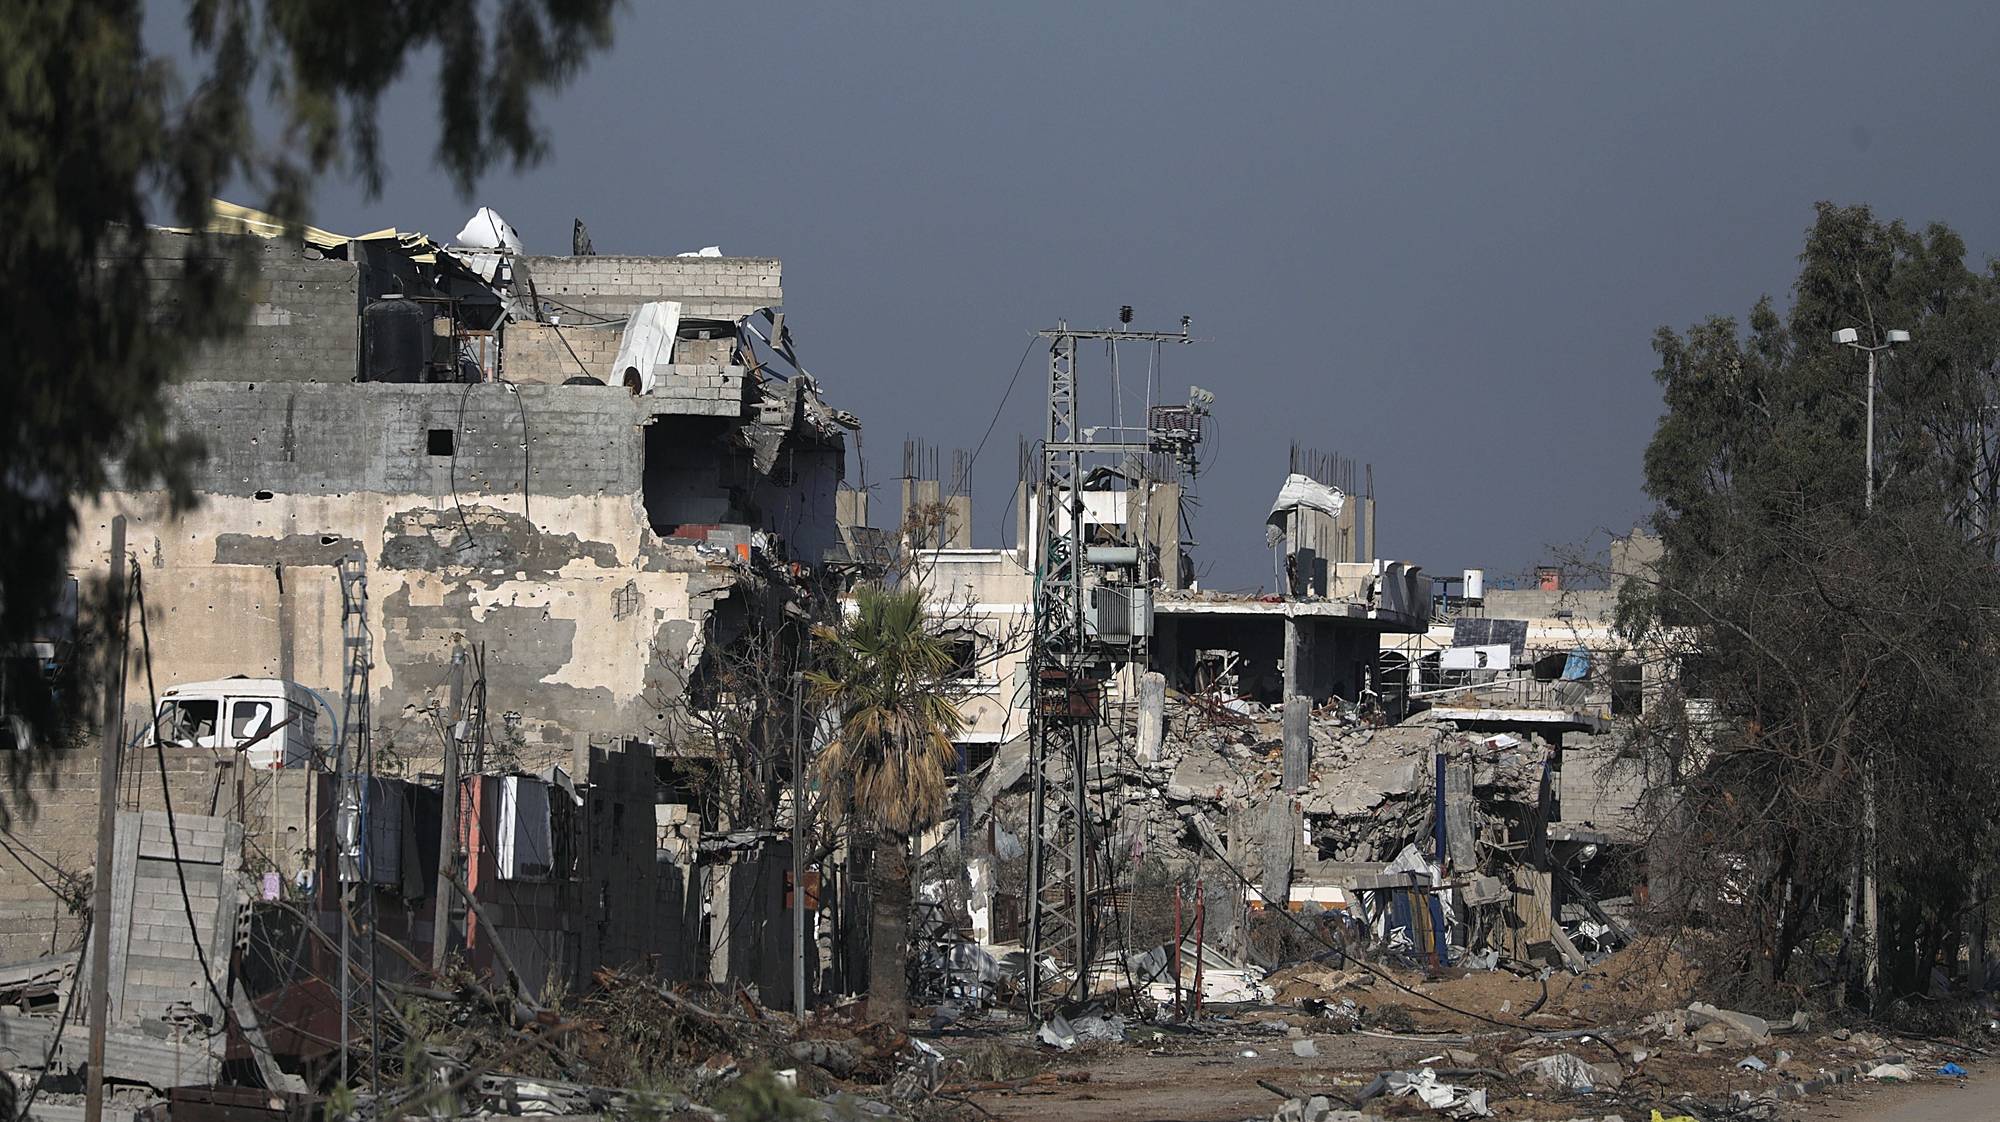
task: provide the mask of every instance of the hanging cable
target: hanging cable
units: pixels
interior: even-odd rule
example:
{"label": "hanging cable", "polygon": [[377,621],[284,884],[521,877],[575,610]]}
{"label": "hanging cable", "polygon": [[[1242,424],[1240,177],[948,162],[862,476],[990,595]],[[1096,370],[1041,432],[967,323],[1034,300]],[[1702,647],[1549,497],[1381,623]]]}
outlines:
{"label": "hanging cable", "polygon": [[[216,984],[193,910],[185,874],[170,787],[170,780],[161,739],[157,735],[154,739],[155,754],[162,786],[162,804],[184,914],[199,965],[210,993],[216,1000],[219,1024],[207,1030],[206,1035],[211,1037],[227,1031],[231,1017],[229,1003]],[[144,567],[134,567],[131,583],[138,616],[151,712],[157,712],[157,698],[141,574]],[[223,728],[223,714],[217,712],[217,733]]]}
{"label": "hanging cable", "polygon": [[967,463],[961,487],[968,489],[973,466],[996,426],[1025,366],[1026,359],[1033,349],[1037,338],[1031,337],[1018,362],[1015,370],[986,428]]}

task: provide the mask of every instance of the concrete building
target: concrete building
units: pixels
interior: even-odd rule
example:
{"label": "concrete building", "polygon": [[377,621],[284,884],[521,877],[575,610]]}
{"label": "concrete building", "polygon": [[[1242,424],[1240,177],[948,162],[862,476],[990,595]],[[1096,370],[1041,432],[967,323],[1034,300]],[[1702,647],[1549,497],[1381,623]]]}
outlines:
{"label": "concrete building", "polygon": [[[162,492],[114,489],[84,513],[72,561],[77,573],[105,572],[111,515],[123,513],[145,576],[150,633],[166,683],[244,675],[297,681],[337,699],[345,673],[337,563],[352,556],[365,563],[377,735],[405,754],[429,755],[433,745],[406,721],[435,702],[455,643],[487,643],[489,691],[525,761],[566,757],[574,735],[671,743],[686,730],[682,703],[710,655],[755,621],[786,613],[825,616],[849,555],[834,504],[853,417],[825,405],[816,381],[785,359],[780,262],[765,258],[536,257],[500,249],[455,249],[389,230],[360,239],[256,240],[261,266],[250,327],[199,357],[166,396],[177,426],[201,434],[209,454],[195,469],[196,509],[174,514]],[[635,394],[621,383],[638,368],[613,369],[643,311],[677,308]],[[164,269],[184,237],[157,232]]]}
{"label": "concrete building", "polygon": [[[1223,594],[1195,589],[1181,531],[1181,483],[1155,465],[1142,479],[1115,472],[1098,472],[1078,497],[1087,539],[1107,550],[1138,549],[1146,559],[1108,588],[1144,587],[1145,630],[1129,639],[1134,658],[1111,680],[1107,702],[1115,707],[1137,703],[1142,676],[1157,673],[1169,689],[1274,705],[1295,694],[1321,705],[1334,698],[1358,703],[1376,691],[1374,669],[1386,635],[1420,633],[1431,625],[1430,581],[1417,566],[1398,561],[1348,562],[1312,544],[1283,550],[1300,579],[1286,595]],[[1026,663],[1033,623],[1034,577],[1039,551],[1030,486],[1024,483],[1014,495],[1018,547],[972,549],[964,536],[944,539],[958,544],[912,551],[911,570],[928,591],[933,612],[965,645],[960,705],[968,726],[960,737],[974,763],[987,757],[992,746],[1026,733],[1027,724]],[[1288,542],[1351,544],[1352,507],[1348,513],[1302,510],[1292,514]],[[972,523],[968,503],[945,512],[950,524]],[[906,482],[905,495],[936,495],[920,479]]]}
{"label": "concrete building", "polygon": [[[274,1047],[297,1054],[325,1050],[331,938],[346,885],[366,899],[380,931],[426,960],[436,943],[491,977],[516,976],[524,993],[584,988],[597,967],[753,986],[773,1005],[790,1002],[790,851],[781,827],[789,752],[767,750],[790,694],[757,686],[790,675],[811,624],[833,618],[846,581],[877,563],[882,541],[838,495],[854,416],[829,407],[784,328],[780,262],[766,258],[533,257],[494,217],[495,238],[473,238],[480,218],[451,245],[393,229],[350,239],[311,229],[295,244],[254,212],[218,206],[216,227],[259,260],[245,330],[197,355],[165,396],[172,426],[207,445],[191,479],[195,506],[175,511],[166,492],[115,485],[83,511],[70,562],[78,584],[102,580],[118,515],[143,596],[145,628],[132,653],[132,682],[203,686],[167,700],[157,778],[143,731],[128,758],[118,803],[136,825],[107,876],[140,885],[123,907],[134,971],[122,989],[138,1026],[169,1015],[167,998],[235,984],[261,1002]],[[0,942],[16,960],[51,954],[73,964],[94,852],[96,751],[63,750],[5,802],[16,849],[0,867]],[[224,954],[206,979],[162,916],[176,861],[193,877],[206,915],[248,893],[248,940],[276,939],[291,950],[231,976]],[[330,753],[358,742],[342,692],[356,681],[357,651],[366,661],[374,778],[365,784],[367,873],[351,869]],[[483,768],[463,752],[456,829],[445,829],[440,766],[469,652],[483,650],[477,692]],[[258,704],[265,728],[280,709],[310,714],[251,761],[236,720]],[[471,902],[439,916],[436,877],[449,858]],[[165,229],[150,233],[162,274],[177,268],[192,238]],[[152,726],[146,692],[127,692],[129,730]],[[407,975],[400,959],[377,968],[390,981]],[[182,834],[191,854],[160,856]]]}

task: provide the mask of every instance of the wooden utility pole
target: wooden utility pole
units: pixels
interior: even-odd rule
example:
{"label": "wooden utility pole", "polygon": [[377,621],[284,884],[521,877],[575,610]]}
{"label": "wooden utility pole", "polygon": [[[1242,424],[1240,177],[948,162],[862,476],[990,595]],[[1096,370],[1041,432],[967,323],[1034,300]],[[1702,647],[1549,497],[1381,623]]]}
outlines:
{"label": "wooden utility pole", "polygon": [[114,638],[105,665],[103,730],[100,753],[98,830],[90,927],[89,1042],[85,1122],[101,1122],[103,1111],[111,932],[112,890],[118,759],[123,730],[123,673],[127,655],[127,638],[124,622],[126,570],[126,522],[121,514],[112,518],[110,579],[106,601],[107,632]]}

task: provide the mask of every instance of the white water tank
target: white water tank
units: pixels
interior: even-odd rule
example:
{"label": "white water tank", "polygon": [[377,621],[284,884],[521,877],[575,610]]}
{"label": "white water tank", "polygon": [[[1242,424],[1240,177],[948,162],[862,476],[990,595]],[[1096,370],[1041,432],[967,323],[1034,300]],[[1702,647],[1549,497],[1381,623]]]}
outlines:
{"label": "white water tank", "polygon": [[1463,571],[1463,581],[1462,598],[1469,601],[1483,601],[1484,570],[1476,568],[1468,568]]}

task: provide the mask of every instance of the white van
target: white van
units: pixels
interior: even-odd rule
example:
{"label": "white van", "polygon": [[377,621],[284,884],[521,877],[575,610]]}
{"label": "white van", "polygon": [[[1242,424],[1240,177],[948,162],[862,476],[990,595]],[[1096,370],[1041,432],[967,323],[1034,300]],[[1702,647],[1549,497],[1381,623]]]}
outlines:
{"label": "white van", "polygon": [[281,680],[238,677],[220,680],[171,686],[163,692],[153,728],[159,744],[243,751],[250,767],[262,769],[314,767],[316,763],[316,725],[319,707],[313,693],[300,684]]}

